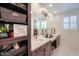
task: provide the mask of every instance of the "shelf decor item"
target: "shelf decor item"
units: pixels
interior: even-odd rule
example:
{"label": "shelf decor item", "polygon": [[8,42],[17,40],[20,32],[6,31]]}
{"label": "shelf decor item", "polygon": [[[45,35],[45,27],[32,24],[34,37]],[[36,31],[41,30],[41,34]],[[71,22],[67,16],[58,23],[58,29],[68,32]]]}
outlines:
{"label": "shelf decor item", "polygon": [[7,38],[8,38],[9,34],[8,30],[6,29],[8,28],[2,27],[0,29],[0,39]]}
{"label": "shelf decor item", "polygon": [[[31,14],[29,10],[31,10],[31,4],[29,3],[20,3],[16,4],[10,3],[0,3],[0,56],[27,56],[31,55]],[[13,27],[14,24],[23,25],[22,27],[21,25],[21,28],[16,31],[21,33],[21,36],[18,36],[18,38],[16,34],[15,36],[15,31],[17,28],[14,29],[14,25]],[[24,29],[22,29],[23,27],[24,26]],[[19,27],[18,25],[17,27]]]}
{"label": "shelf decor item", "polygon": [[14,49],[19,49],[20,47],[18,43],[17,42],[14,46],[13,44]]}

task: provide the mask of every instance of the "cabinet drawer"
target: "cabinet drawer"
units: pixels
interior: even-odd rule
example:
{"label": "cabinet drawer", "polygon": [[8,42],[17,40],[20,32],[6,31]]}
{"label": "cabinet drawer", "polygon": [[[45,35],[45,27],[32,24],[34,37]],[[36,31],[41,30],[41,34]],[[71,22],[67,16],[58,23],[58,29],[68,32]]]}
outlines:
{"label": "cabinet drawer", "polygon": [[50,56],[51,54],[51,42],[48,42],[45,46],[46,50],[45,48],[45,56]]}
{"label": "cabinet drawer", "polygon": [[2,7],[0,7],[0,18],[5,20],[8,21],[20,23],[26,23],[26,15],[24,14],[13,11]]}

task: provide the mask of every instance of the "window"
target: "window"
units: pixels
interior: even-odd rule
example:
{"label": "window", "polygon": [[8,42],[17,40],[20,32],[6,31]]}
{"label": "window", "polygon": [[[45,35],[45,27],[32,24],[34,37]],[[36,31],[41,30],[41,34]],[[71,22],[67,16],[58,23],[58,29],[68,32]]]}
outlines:
{"label": "window", "polygon": [[64,29],[69,29],[69,17],[64,17]]}
{"label": "window", "polygon": [[77,29],[77,16],[67,16],[69,17],[64,17],[64,29]]}
{"label": "window", "polygon": [[70,29],[77,29],[77,16],[70,16]]}

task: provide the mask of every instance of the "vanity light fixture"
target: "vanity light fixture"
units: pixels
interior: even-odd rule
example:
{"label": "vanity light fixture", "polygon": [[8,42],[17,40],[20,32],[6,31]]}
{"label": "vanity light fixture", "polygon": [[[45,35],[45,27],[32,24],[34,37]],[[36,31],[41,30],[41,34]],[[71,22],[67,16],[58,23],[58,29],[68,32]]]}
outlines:
{"label": "vanity light fixture", "polygon": [[58,12],[56,10],[52,13],[56,14]]}
{"label": "vanity light fixture", "polygon": [[54,4],[49,4],[49,7],[52,7],[53,5]]}

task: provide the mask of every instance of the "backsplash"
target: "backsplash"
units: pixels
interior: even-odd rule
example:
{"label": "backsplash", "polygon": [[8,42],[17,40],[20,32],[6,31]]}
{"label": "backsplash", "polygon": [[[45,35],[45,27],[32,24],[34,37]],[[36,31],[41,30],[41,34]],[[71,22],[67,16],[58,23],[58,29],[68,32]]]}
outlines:
{"label": "backsplash", "polygon": [[14,37],[25,36],[27,36],[27,25],[14,24]]}

